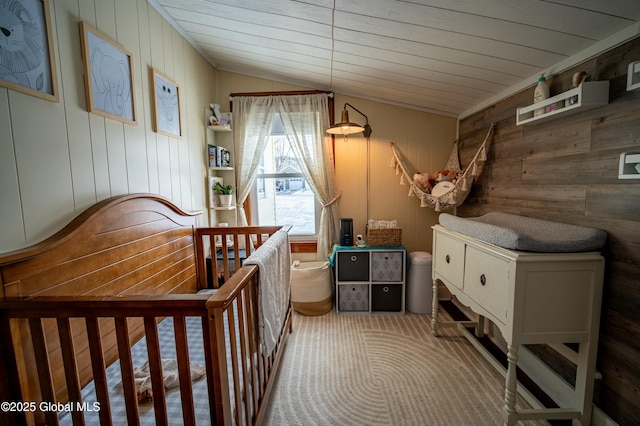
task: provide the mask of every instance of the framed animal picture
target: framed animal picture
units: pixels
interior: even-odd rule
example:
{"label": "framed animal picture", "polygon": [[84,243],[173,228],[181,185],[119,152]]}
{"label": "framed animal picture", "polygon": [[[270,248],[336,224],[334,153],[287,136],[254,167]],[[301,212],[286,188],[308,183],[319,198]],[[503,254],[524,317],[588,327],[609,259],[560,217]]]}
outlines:
{"label": "framed animal picture", "polygon": [[152,67],[150,70],[154,118],[154,130],[158,133],[173,137],[182,138],[182,132],[180,114],[180,100],[179,85],[167,76]]}
{"label": "framed animal picture", "polygon": [[132,54],[120,45],[84,22],[79,22],[80,27],[84,72],[85,93],[88,111],[92,113],[133,125],[137,124],[135,98],[135,92]]}
{"label": "framed animal picture", "polygon": [[0,2],[0,86],[57,103],[59,99],[57,83],[57,77],[52,38],[49,0],[9,0]]}

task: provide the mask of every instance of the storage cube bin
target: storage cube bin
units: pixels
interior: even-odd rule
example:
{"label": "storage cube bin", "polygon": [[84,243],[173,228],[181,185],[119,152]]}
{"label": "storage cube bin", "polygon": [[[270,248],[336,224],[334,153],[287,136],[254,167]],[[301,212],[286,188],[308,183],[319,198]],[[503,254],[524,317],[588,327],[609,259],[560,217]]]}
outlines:
{"label": "storage cube bin", "polygon": [[403,280],[404,261],[403,256],[404,252],[400,251],[387,252],[381,251],[374,251],[371,253],[372,257],[371,265],[372,271],[372,281],[377,282],[402,282]]}
{"label": "storage cube bin", "polygon": [[398,312],[402,311],[402,284],[374,284],[372,287],[371,301],[372,307],[372,311]]}
{"label": "storage cube bin", "polygon": [[353,250],[355,251],[342,251],[337,253],[338,271],[338,281],[344,282],[345,281],[369,281],[369,252],[362,252]]}
{"label": "storage cube bin", "polygon": [[325,314],[331,310],[333,305],[333,290],[331,269],[328,261],[301,262],[295,261],[291,268],[291,300],[293,309],[302,314],[311,316]]}
{"label": "storage cube bin", "polygon": [[369,284],[355,284],[353,285],[338,285],[338,307],[340,311],[369,311]]}

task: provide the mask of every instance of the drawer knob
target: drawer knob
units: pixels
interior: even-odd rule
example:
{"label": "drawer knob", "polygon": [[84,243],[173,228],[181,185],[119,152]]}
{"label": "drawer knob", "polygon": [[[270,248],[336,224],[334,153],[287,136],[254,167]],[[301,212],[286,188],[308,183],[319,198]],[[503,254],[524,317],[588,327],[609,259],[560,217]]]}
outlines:
{"label": "drawer knob", "polygon": [[484,274],[481,274],[480,278],[480,282],[483,287],[486,283],[486,278]]}
{"label": "drawer knob", "polygon": [[450,262],[450,256],[447,254],[445,258],[447,264],[451,263]]}
{"label": "drawer knob", "polygon": [[383,292],[388,293],[389,291],[389,287],[387,286],[385,286],[382,288]]}
{"label": "drawer knob", "polygon": [[352,255],[350,259],[351,259],[352,262],[355,262],[357,260],[357,256],[353,255]]}

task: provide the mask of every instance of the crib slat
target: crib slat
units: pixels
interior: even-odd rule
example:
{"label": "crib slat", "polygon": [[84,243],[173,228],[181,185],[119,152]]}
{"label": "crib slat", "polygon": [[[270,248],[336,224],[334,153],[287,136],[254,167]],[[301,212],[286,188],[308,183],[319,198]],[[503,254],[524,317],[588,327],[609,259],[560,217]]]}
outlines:
{"label": "crib slat", "polygon": [[215,404],[217,415],[217,424],[222,424],[226,425],[231,424],[232,420],[229,379],[229,373],[226,354],[225,330],[224,321],[225,311],[218,308],[214,310],[214,327],[211,327],[212,334],[210,337],[217,347],[211,354],[211,358],[215,363],[213,371],[215,383],[215,391],[216,399]]}
{"label": "crib slat", "polygon": [[238,366],[237,362],[238,358],[236,339],[236,329],[233,304],[226,310],[230,345],[230,360],[233,381],[235,402],[236,424],[241,424],[241,412],[240,408],[242,403],[238,373]]}
{"label": "crib slat", "polygon": [[87,331],[90,354],[94,382],[97,400],[100,405],[99,417],[101,425],[112,425],[111,410],[108,392],[105,365],[99,324],[97,318],[86,317],[85,320]]}
{"label": "crib slat", "polygon": [[[240,256],[240,248],[238,235],[237,233],[233,235],[234,253],[234,272],[240,269],[241,265]],[[248,246],[245,251],[246,255],[248,255]]]}
{"label": "crib slat", "polygon": [[162,364],[156,318],[150,317],[145,317],[144,322],[150,373],[151,379],[155,417],[157,425],[164,426],[168,425],[168,420],[166,406],[166,401],[164,385],[163,381]]}
{"label": "crib slat", "polygon": [[245,242],[246,254],[245,258],[249,257],[252,252],[256,250],[254,248],[252,251],[252,247],[253,245],[251,239],[251,234],[247,233],[243,236],[245,237]]}
{"label": "crib slat", "polygon": [[[252,319],[251,323],[253,330],[252,340],[256,343],[256,354],[258,350],[258,346],[259,314],[257,290],[255,284],[247,287],[250,292],[250,297],[252,309]],[[256,385],[256,391],[258,395],[259,400],[266,385],[266,372],[265,365],[263,361],[263,354],[258,353],[257,365],[258,375],[258,382]]]}
{"label": "crib slat", "polygon": [[255,331],[253,324],[254,313],[252,300],[253,294],[253,286],[248,286],[246,290],[247,296],[244,300],[245,307],[244,309],[247,314],[246,328],[246,332],[248,340],[250,357],[249,361],[250,363],[250,369],[251,375],[250,375],[253,403],[253,407],[258,407],[259,395],[259,386],[260,380],[259,367],[259,363],[256,363],[257,348]]}
{"label": "crib slat", "polygon": [[219,274],[217,260],[217,249],[215,241],[215,236],[210,234],[209,238],[209,242],[211,249],[211,263],[212,271],[207,271],[212,274],[212,285],[214,289],[219,288],[218,276]]}
{"label": "crib slat", "polygon": [[[0,340],[0,353],[4,362],[0,362],[0,401],[17,401],[22,400],[22,392],[19,379],[17,363],[15,355],[15,349],[12,338],[11,325],[9,319],[4,317],[0,319],[0,329],[1,335],[5,337]],[[0,410],[0,424],[10,424],[22,426],[27,424],[24,412],[12,412]]]}
{"label": "crib slat", "polygon": [[129,329],[126,317],[122,317],[114,318],[120,366],[127,418],[127,425],[139,426],[140,422],[138,412],[138,404],[136,392],[130,341],[129,340]]}
{"label": "crib slat", "polygon": [[195,413],[189,359],[186,323],[184,317],[174,317],[174,331],[176,350],[182,406],[184,425],[195,424]]}
{"label": "crib slat", "polygon": [[[222,239],[222,248],[223,264],[224,282],[228,281],[228,280],[230,276],[230,271],[229,258],[228,256],[229,250],[226,237],[226,234],[222,234],[221,241]],[[216,258],[217,260],[217,255]]]}
{"label": "crib slat", "polygon": [[223,424],[223,414],[216,403],[216,398],[220,395],[221,389],[215,385],[215,371],[217,371],[218,365],[217,351],[213,349],[212,342],[216,344],[216,329],[212,326],[213,322],[208,317],[202,317],[203,346],[205,359],[205,365],[207,373],[206,377],[209,402],[209,407],[211,424]]}
{"label": "crib slat", "polygon": [[[194,239],[196,258],[196,268],[198,272],[198,288],[201,289],[207,288],[207,274],[210,272],[207,269],[205,252],[203,236],[198,234]],[[215,250],[212,251],[215,252]]]}
{"label": "crib slat", "polygon": [[[50,368],[50,362],[47,348],[42,320],[35,318],[30,318],[29,323],[34,351],[35,356],[40,362],[36,363],[41,391],[42,401],[52,403],[56,402]],[[57,411],[48,410],[44,413],[47,424],[54,425],[58,425]]]}
{"label": "crib slat", "polygon": [[[73,404],[82,403],[81,390],[78,376],[77,365],[70,322],[68,317],[62,317],[57,318],[58,331],[63,362],[63,367],[65,375],[68,393],[68,400]],[[74,425],[85,425],[84,416],[81,410],[72,410],[71,415]]]}
{"label": "crib slat", "polygon": [[242,291],[238,296],[237,300],[239,340],[241,357],[240,358],[240,365],[244,387],[243,385],[245,406],[243,411],[245,412],[246,424],[248,425],[253,423],[251,420],[251,412],[253,407],[251,403],[251,393],[250,379],[251,371],[249,368],[247,356],[247,350],[246,333],[244,317],[245,313],[244,309],[246,292]]}

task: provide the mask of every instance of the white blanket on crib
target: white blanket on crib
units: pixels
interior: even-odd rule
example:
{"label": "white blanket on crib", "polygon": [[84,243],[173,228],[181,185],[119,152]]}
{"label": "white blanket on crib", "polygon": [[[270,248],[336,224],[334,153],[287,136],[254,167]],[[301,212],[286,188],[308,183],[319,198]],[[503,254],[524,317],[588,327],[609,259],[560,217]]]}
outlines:
{"label": "white blanket on crib", "polygon": [[257,265],[259,269],[259,307],[262,311],[260,316],[261,320],[260,328],[265,354],[270,354],[276,345],[286,316],[290,293],[290,270],[291,260],[288,232],[281,230],[273,234],[259,249],[254,252],[245,260],[244,265]]}

